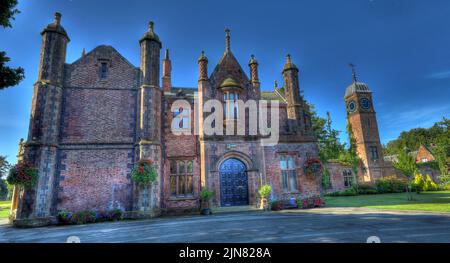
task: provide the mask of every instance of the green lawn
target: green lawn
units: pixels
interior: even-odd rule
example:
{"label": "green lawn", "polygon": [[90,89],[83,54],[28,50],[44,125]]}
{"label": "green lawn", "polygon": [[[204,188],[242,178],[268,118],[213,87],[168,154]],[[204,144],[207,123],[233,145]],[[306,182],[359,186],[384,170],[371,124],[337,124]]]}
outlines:
{"label": "green lawn", "polygon": [[403,210],[417,210],[441,212],[450,212],[450,191],[439,191],[435,192],[426,192],[419,194],[413,193],[413,201],[407,201],[407,193],[386,194],[368,195],[364,195],[344,197],[326,197],[326,203],[328,207],[351,207],[374,208],[382,209]]}
{"label": "green lawn", "polygon": [[0,201],[0,219],[4,219],[9,217],[11,201]]}

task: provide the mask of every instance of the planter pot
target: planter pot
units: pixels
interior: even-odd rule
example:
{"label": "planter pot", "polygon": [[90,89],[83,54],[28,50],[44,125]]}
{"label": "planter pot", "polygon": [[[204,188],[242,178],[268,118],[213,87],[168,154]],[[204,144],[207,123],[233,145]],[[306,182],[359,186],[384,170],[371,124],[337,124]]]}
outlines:
{"label": "planter pot", "polygon": [[202,208],[200,212],[201,214],[202,215],[208,215],[212,214],[212,212],[210,208],[203,208],[203,210]]}

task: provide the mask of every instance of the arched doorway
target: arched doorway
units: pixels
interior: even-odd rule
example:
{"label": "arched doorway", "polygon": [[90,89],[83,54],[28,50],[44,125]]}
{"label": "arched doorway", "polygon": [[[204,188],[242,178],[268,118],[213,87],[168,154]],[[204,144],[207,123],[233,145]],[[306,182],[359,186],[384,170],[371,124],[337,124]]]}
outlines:
{"label": "arched doorway", "polygon": [[221,190],[220,194],[222,206],[232,206],[249,205],[248,188],[247,166],[241,161],[235,158],[229,158],[223,162],[220,166],[220,186]]}

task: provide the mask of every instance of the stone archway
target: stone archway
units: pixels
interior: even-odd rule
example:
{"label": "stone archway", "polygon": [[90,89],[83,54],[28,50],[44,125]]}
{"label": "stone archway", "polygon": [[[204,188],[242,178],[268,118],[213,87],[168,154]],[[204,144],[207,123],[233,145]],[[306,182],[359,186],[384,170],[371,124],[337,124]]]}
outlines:
{"label": "stone archway", "polygon": [[247,167],[245,163],[234,157],[232,157],[227,159],[220,163],[219,169],[220,181],[220,194],[221,206],[232,206],[249,205],[249,199]]}

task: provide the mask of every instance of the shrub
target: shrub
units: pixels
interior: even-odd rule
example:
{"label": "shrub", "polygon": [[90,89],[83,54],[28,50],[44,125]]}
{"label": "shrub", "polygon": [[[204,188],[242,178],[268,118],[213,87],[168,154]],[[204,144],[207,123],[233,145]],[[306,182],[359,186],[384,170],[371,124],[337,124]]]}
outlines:
{"label": "shrub", "polygon": [[419,173],[415,175],[414,180],[412,185],[413,189],[414,190],[418,193],[421,193],[419,192],[424,191],[425,181],[422,175],[422,174]]}
{"label": "shrub", "polygon": [[271,191],[271,186],[269,185],[265,185],[261,186],[258,190],[258,194],[259,192],[260,197],[266,199],[270,197]]}
{"label": "shrub", "polygon": [[69,211],[65,209],[58,212],[58,217],[59,223],[64,224],[70,224],[72,219],[72,213]]}
{"label": "shrub", "polygon": [[205,202],[206,202],[210,200],[211,200],[214,194],[214,192],[209,190],[209,189],[205,187],[201,190],[200,195],[200,199]]}
{"label": "shrub", "polygon": [[133,169],[131,173],[131,177],[134,181],[140,185],[148,185],[151,183],[156,181],[157,177],[157,173],[156,169],[153,164],[152,161],[148,160],[140,160]]}
{"label": "shrub", "polygon": [[373,194],[378,194],[378,192],[375,186],[370,184],[359,184],[357,190],[358,194],[364,195]]}
{"label": "shrub", "polygon": [[438,189],[438,185],[431,179],[430,175],[427,175],[426,178],[425,183],[423,189],[425,191],[437,191]]}
{"label": "shrub", "polygon": [[123,218],[123,211],[120,209],[115,209],[110,212],[110,216],[111,220],[115,221],[122,220]]}
{"label": "shrub", "polygon": [[11,168],[8,175],[7,180],[8,183],[14,185],[20,185],[26,188],[31,188],[35,186],[37,184],[38,180],[38,170],[32,164],[22,161],[17,164]]}
{"label": "shrub", "polygon": [[315,196],[311,197],[299,198],[297,200],[297,204],[298,208],[306,209],[308,208],[321,207],[325,205],[325,202],[323,198],[319,196]]}
{"label": "shrub", "polygon": [[406,189],[408,185],[407,181],[405,179],[401,179],[395,176],[387,176],[389,177],[384,177],[379,179],[376,183],[376,186],[378,193],[397,193],[404,192]]}
{"label": "shrub", "polygon": [[282,201],[278,200],[271,202],[271,210],[275,211],[279,211],[284,209],[284,205]]}
{"label": "shrub", "polygon": [[96,220],[96,212],[87,210],[85,211],[81,211],[73,214],[71,219],[71,223],[75,224],[79,224],[94,223]]}

